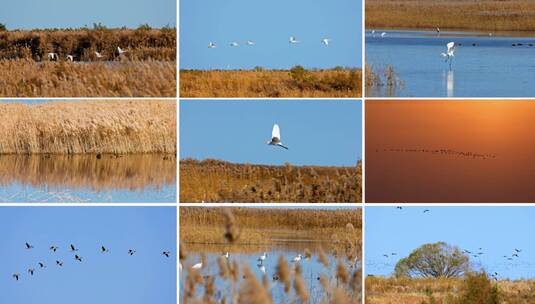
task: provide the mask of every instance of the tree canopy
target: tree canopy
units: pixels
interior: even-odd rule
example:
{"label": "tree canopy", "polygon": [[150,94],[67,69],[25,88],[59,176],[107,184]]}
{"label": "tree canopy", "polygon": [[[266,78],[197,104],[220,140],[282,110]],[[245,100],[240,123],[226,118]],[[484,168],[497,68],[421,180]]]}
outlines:
{"label": "tree canopy", "polygon": [[453,246],[443,242],[436,242],[438,243],[426,244],[416,249],[408,256],[398,261],[395,268],[395,277],[431,277],[435,278],[444,277],[460,277],[470,270],[469,256],[463,253],[459,247]]}

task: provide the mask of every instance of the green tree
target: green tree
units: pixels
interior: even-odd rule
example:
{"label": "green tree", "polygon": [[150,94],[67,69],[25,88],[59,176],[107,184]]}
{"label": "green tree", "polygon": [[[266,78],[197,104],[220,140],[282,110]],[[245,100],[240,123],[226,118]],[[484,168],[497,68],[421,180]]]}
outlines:
{"label": "green tree", "polygon": [[432,277],[436,278],[443,277],[460,277],[470,270],[469,261],[469,256],[461,252],[459,248],[448,244],[444,242],[439,242],[431,244],[426,244],[416,249],[408,256],[398,261],[395,268],[395,277]]}

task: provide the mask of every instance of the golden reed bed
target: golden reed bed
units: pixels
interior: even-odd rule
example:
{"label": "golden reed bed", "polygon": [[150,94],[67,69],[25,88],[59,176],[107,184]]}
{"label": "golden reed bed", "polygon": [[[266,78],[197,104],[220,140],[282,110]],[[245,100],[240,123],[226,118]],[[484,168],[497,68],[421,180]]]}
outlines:
{"label": "golden reed bed", "polygon": [[34,187],[54,187],[85,188],[98,191],[105,190],[127,189],[131,191],[145,189],[150,186],[156,188],[176,184],[176,159],[174,155],[162,154],[138,154],[123,156],[110,154],[104,155],[99,159],[92,155],[0,155],[0,186],[15,183],[30,185]]}
{"label": "golden reed bed", "polygon": [[176,101],[145,100],[141,101],[124,101],[110,100],[108,101],[79,101],[32,103],[0,103],[0,135],[0,154],[35,154],[39,153],[62,154],[103,153],[121,154],[130,153],[176,153]]}
{"label": "golden reed bed", "polygon": [[37,62],[27,59],[19,60],[0,60],[0,96],[5,97],[176,97],[176,62],[148,61],[133,61],[106,63],[52,62]]}
{"label": "golden reed bed", "polygon": [[282,166],[275,166],[244,164],[237,164],[216,160],[206,160],[202,161],[188,159],[180,161],[180,201],[192,203],[203,202],[306,202],[310,203],[323,202],[361,202],[361,185],[362,171],[360,162],[354,167],[293,166],[289,164]]}
{"label": "golden reed bed", "polygon": [[463,304],[484,303],[493,304],[497,303],[510,304],[528,304],[535,303],[535,280],[501,280],[497,282],[497,295],[498,301],[484,300],[485,292],[481,292],[496,286],[494,281],[489,279],[485,280],[480,278],[471,284],[467,284],[464,278],[419,279],[401,278],[366,277],[366,304]]}
{"label": "golden reed bed", "polygon": [[186,97],[362,97],[362,73],[360,69],[307,70],[299,67],[295,67],[290,70],[233,70],[225,71],[221,70],[205,71],[180,70],[180,97]]}
{"label": "golden reed bed", "polygon": [[508,1],[486,0],[445,0],[367,0],[365,9],[366,19],[366,28],[401,28],[428,29],[433,30],[437,27],[445,29],[495,31],[535,31],[535,2],[528,0],[512,0]]}

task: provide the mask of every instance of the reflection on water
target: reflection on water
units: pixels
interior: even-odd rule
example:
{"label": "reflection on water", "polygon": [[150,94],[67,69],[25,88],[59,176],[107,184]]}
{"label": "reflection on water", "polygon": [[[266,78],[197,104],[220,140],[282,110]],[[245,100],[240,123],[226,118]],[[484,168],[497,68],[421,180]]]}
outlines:
{"label": "reflection on water", "polygon": [[[386,66],[391,65],[396,73],[404,83],[404,87],[391,93],[386,86],[382,88],[372,88],[367,94],[371,96],[466,97],[526,97],[535,96],[535,63],[532,59],[535,51],[535,37],[520,37],[491,35],[485,33],[442,32],[439,36],[435,32],[416,31],[384,31],[386,35],[382,37],[376,33],[384,32],[376,29],[375,34],[367,31],[366,38],[366,61],[379,75]],[[446,44],[451,41],[456,43],[455,55],[452,65],[452,70],[455,74],[456,82],[453,82],[453,73],[449,79],[449,63],[445,62],[441,54],[446,51]]]}
{"label": "reflection on water", "polygon": [[[180,274],[180,303],[183,303],[185,279],[191,266],[201,262],[201,253],[205,253],[207,260],[207,265],[200,270],[203,277],[211,276],[215,277],[216,299],[220,300],[223,298],[232,299],[232,283],[219,277],[219,269],[217,260],[224,252],[230,252],[229,262],[237,261],[241,270],[246,263],[260,282],[265,274],[269,280],[269,289],[274,303],[286,303],[288,298],[284,291],[284,285],[276,276],[276,269],[279,256],[284,256],[288,262],[293,273],[297,263],[292,262],[293,258],[300,254],[304,256],[304,252],[307,248],[312,254],[310,258],[303,258],[298,262],[302,269],[302,274],[309,296],[309,303],[320,303],[326,294],[318,278],[322,275],[326,276],[332,285],[341,287],[342,283],[336,281],[336,267],[338,260],[331,254],[326,253],[329,263],[328,267],[322,264],[318,259],[319,248],[327,248],[330,244],[303,240],[299,242],[287,241],[269,245],[253,245],[249,246],[241,245],[199,245],[187,244],[188,257],[181,263],[182,267]],[[360,262],[352,266],[344,259],[346,268],[350,274],[360,267]],[[267,256],[264,263],[259,263],[258,258],[265,252]],[[196,295],[199,299],[204,293],[204,288],[199,287]],[[239,275],[239,284],[245,279]]]}
{"label": "reflection on water", "polygon": [[0,155],[0,202],[174,202],[176,197],[176,159],[175,155],[151,154],[127,155],[126,156],[116,155],[74,155],[69,156],[49,155]]}

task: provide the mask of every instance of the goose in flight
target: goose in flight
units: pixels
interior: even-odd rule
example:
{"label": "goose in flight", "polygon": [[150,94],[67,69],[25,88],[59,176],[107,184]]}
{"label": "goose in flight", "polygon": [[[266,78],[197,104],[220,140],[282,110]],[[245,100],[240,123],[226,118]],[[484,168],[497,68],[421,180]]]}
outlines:
{"label": "goose in flight", "polygon": [[447,50],[446,53],[441,53],[441,55],[445,58],[445,62],[449,62],[450,70],[451,68],[452,62],[454,55],[455,48],[455,44],[454,42],[450,42],[445,46],[447,46]]}
{"label": "goose in flight", "polygon": [[32,277],[34,275],[35,269],[31,268],[29,270],[28,268],[28,272]]}
{"label": "goose in flight", "polygon": [[262,256],[260,256],[257,260],[260,264],[264,264],[263,263],[266,259],[267,258],[267,254],[265,251]]}
{"label": "goose in flight", "polygon": [[136,253],[136,250],[129,249],[128,252],[129,255],[132,256]]}
{"label": "goose in flight", "polygon": [[280,130],[279,126],[276,124],[274,124],[272,131],[272,136],[271,140],[267,142],[268,145],[272,145],[279,146],[283,148],[288,150],[288,147],[284,146],[281,141]]}
{"label": "goose in flight", "polygon": [[290,36],[289,41],[289,43],[294,44],[296,44],[300,42],[297,40],[296,39],[294,36]]}
{"label": "goose in flight", "polygon": [[63,262],[56,260],[56,265],[60,266],[61,268],[63,266]]}
{"label": "goose in flight", "polygon": [[82,262],[82,257],[77,255],[75,255],[75,260],[80,261],[78,262]]}
{"label": "goose in flight", "polygon": [[25,244],[26,249],[29,249],[27,250],[32,249],[35,247],[27,242]]}
{"label": "goose in flight", "polygon": [[117,50],[119,55],[122,55],[126,53],[127,52],[129,51],[121,49],[118,45]]}
{"label": "goose in flight", "polygon": [[74,252],[79,250],[72,244],[70,244],[70,249],[73,253]]}
{"label": "goose in flight", "polygon": [[163,255],[168,258],[169,258],[171,253],[169,252],[171,251],[163,251],[162,254]]}
{"label": "goose in flight", "polygon": [[196,269],[197,270],[202,268],[203,266],[202,262],[200,262],[196,264],[191,267],[192,269]]}
{"label": "goose in flight", "polygon": [[58,247],[54,245],[51,245],[49,249],[54,252],[56,252],[58,249]]}
{"label": "goose in flight", "polygon": [[47,56],[49,61],[57,61],[58,57],[57,53],[56,53],[50,52],[52,53],[48,53]]}
{"label": "goose in flight", "polygon": [[246,42],[248,46],[254,46],[255,44],[255,42],[251,40],[249,40]]}
{"label": "goose in flight", "polygon": [[108,253],[109,251],[109,249],[105,248],[107,247],[101,246],[101,253]]}
{"label": "goose in flight", "polygon": [[329,46],[329,44],[331,40],[332,39],[326,38],[325,37],[322,41],[322,42],[325,46]]}
{"label": "goose in flight", "polygon": [[17,281],[20,279],[20,274],[16,273],[11,276]]}
{"label": "goose in flight", "polygon": [[45,267],[46,269],[46,265],[44,263],[40,262],[38,264],[40,268],[44,269]]}
{"label": "goose in flight", "polygon": [[209,48],[216,48],[216,44],[213,42],[209,42],[208,47]]}

